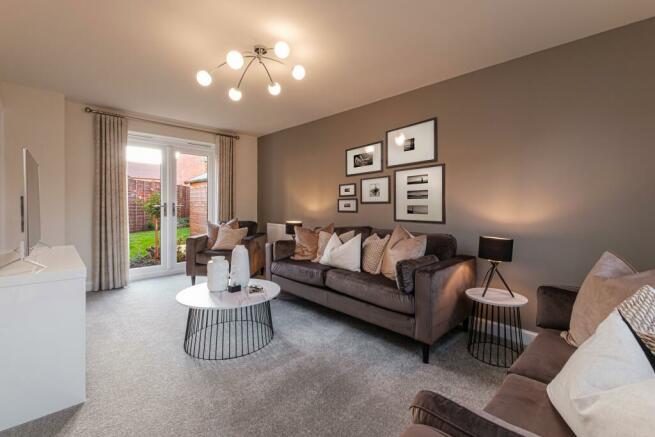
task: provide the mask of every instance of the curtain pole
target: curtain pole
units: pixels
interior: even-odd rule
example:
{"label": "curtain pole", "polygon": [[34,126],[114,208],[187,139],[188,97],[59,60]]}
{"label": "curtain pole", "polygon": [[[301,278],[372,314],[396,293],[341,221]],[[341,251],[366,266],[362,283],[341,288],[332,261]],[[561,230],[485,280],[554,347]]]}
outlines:
{"label": "curtain pole", "polygon": [[115,113],[97,110],[87,106],[84,110],[88,113],[92,113],[123,118],[133,119],[148,122],[155,123],[167,126],[187,129],[210,134],[231,138],[238,140],[241,138],[237,135],[233,135],[221,133],[214,131],[207,130],[173,123],[161,121],[151,119],[132,115],[126,115]]}

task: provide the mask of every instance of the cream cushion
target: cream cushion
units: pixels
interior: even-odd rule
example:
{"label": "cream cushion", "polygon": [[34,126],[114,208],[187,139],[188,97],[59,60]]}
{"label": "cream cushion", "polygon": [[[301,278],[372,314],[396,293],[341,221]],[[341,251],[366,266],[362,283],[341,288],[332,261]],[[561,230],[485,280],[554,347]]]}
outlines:
{"label": "cream cushion", "polygon": [[383,275],[387,277],[391,277],[395,278],[395,268],[396,260],[392,258],[389,252],[394,245],[403,239],[411,238],[412,234],[401,226],[400,225],[396,225],[392,233],[389,241],[385,249],[382,260],[380,271]]}
{"label": "cream cushion", "polygon": [[386,235],[384,238],[380,238],[377,234],[373,234],[364,240],[362,247],[363,254],[362,255],[362,271],[373,274],[379,274],[381,266],[383,255],[390,238],[390,235]]}
{"label": "cream cushion", "polygon": [[220,231],[219,229],[218,238],[216,242],[212,248],[212,250],[230,250],[234,249],[236,245],[240,244],[243,239],[247,236],[248,228],[244,228],[234,229],[226,225],[222,225]]}
{"label": "cream cushion", "polygon": [[328,243],[328,248],[326,248],[326,253],[329,248],[329,265],[332,267],[339,268],[355,272],[361,271],[360,267],[361,257],[361,234],[358,234],[343,244],[337,236],[338,246],[335,242],[335,247],[330,247],[330,243]]}
{"label": "cream cushion", "polygon": [[233,229],[239,229],[239,222],[237,218],[233,218],[225,223],[221,225],[222,224],[216,224],[209,221],[207,225],[208,231],[207,236],[208,234],[207,248],[211,249],[215,244],[218,238],[218,234],[221,226],[225,226],[229,227]]}
{"label": "cream cushion", "polygon": [[319,262],[325,265],[330,265],[330,253],[333,249],[338,247],[343,244],[339,238],[336,233],[332,233],[328,242],[325,248],[322,256]]}
{"label": "cream cushion", "polygon": [[396,264],[401,261],[415,259],[424,256],[427,244],[427,238],[424,234],[420,236],[413,237],[400,240],[386,251],[385,256],[392,263],[394,267],[392,271],[387,273],[383,272],[383,275],[389,279],[396,281]]}
{"label": "cream cushion", "polygon": [[606,318],[610,312],[644,285],[655,285],[655,269],[639,273],[634,268],[617,256],[610,252],[605,252],[594,266],[585,279],[577,296],[573,307],[569,331],[561,333],[566,341],[573,346],[579,346],[594,333],[598,324]]}
{"label": "cream cushion", "polygon": [[548,396],[553,405],[575,434],[579,436],[642,436],[653,435],[655,425],[655,374],[643,350],[618,312],[614,310],[597,328],[596,332],[574,352],[560,372],[547,387]]}

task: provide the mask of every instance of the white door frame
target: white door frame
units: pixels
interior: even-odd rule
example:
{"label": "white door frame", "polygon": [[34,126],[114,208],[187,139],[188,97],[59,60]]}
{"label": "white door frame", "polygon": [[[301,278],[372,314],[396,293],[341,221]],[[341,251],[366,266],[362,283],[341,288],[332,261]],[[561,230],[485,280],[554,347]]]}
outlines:
{"label": "white door frame", "polygon": [[161,265],[129,269],[129,281],[147,278],[184,273],[186,264],[176,262],[176,236],[177,216],[172,213],[173,203],[177,202],[176,182],[176,152],[195,155],[206,156],[208,160],[208,197],[207,201],[208,219],[215,222],[217,213],[216,165],[215,144],[182,139],[132,131],[128,131],[128,145],[142,147],[155,148],[162,151],[161,198],[162,205],[167,205],[165,217],[162,210],[161,231]]}

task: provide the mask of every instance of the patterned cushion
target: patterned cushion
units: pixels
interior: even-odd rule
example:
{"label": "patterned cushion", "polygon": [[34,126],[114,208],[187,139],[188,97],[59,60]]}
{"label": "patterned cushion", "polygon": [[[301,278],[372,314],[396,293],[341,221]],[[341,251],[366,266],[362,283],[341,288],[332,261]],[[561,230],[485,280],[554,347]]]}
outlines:
{"label": "patterned cushion", "polygon": [[620,304],[617,308],[622,317],[631,328],[637,338],[643,343],[653,356],[655,356],[655,288],[647,285],[638,290],[635,294]]}
{"label": "patterned cushion", "polygon": [[380,238],[377,234],[373,234],[364,241],[363,246],[362,269],[365,272],[373,274],[379,274],[383,255],[386,246],[391,236],[387,234],[384,238]]}

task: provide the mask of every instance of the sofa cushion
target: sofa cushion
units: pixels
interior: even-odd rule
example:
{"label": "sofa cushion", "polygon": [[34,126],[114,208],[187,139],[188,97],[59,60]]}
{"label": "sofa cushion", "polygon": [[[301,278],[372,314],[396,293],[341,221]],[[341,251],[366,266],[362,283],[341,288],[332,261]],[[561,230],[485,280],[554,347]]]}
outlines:
{"label": "sofa cushion", "polygon": [[322,287],[326,285],[326,272],[330,270],[330,266],[325,265],[308,261],[297,261],[290,259],[282,259],[271,264],[271,273],[289,279],[308,284]]}
{"label": "sofa cushion", "polygon": [[433,255],[429,255],[414,259],[408,259],[400,261],[396,264],[396,283],[399,290],[407,294],[410,294],[414,292],[414,279],[416,270],[431,264],[435,264],[439,261],[437,257]]}
{"label": "sofa cushion", "polygon": [[388,279],[381,275],[374,275],[363,272],[355,272],[338,269],[332,269],[327,272],[325,282],[326,286],[335,291],[365,302],[387,309],[409,315],[413,315],[415,311],[414,304],[414,296],[405,294],[399,291],[394,281]]}
{"label": "sofa cushion", "polygon": [[448,434],[443,433],[435,428],[426,425],[418,424],[413,424],[408,427],[401,435],[401,437],[448,437]]}
{"label": "sofa cushion", "polygon": [[339,236],[350,231],[354,231],[355,235],[361,233],[363,242],[371,233],[371,228],[367,226],[342,226],[340,227],[335,227],[334,230]]}
{"label": "sofa cushion", "polygon": [[[454,236],[450,234],[437,233],[435,234],[426,234],[427,240],[425,255],[436,255],[441,261],[454,257],[457,252],[457,242]],[[382,238],[387,235],[391,235],[394,230],[373,228],[370,233],[375,233]],[[424,234],[412,232],[414,236],[422,235]]]}
{"label": "sofa cushion", "polygon": [[526,349],[510,368],[509,373],[517,374],[523,376],[548,384],[560,371],[576,349],[576,348],[570,345],[560,336],[560,332],[555,330],[543,330],[529,345]]}
{"label": "sofa cushion", "polygon": [[201,264],[206,264],[210,261],[213,256],[223,256],[229,260],[232,254],[232,250],[209,250],[209,249],[196,253],[196,263]]}
{"label": "sofa cushion", "polygon": [[493,415],[505,421],[539,435],[552,437],[563,436],[575,436],[571,430],[550,402],[546,390],[546,384],[526,377],[514,374],[509,374],[498,391],[484,409],[488,413]]}

